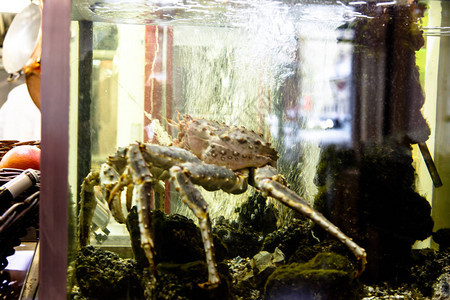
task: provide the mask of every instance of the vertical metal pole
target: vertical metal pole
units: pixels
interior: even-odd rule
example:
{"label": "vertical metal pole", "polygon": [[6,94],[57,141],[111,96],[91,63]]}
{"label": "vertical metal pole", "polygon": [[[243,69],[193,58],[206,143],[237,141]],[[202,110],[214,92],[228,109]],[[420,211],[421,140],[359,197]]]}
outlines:
{"label": "vertical metal pole", "polygon": [[39,292],[39,299],[66,299],[67,249],[67,236],[68,186],[69,106],[69,65],[71,4],[71,0],[46,0],[43,9],[43,23],[41,90],[42,137],[41,146],[41,168],[40,235]]}
{"label": "vertical metal pole", "polygon": [[[166,118],[171,118],[173,112],[172,101],[173,95],[172,91],[173,63],[173,28],[169,27],[153,26],[146,26],[145,37],[146,52],[145,53],[147,63],[145,66],[145,97],[144,108],[147,113],[151,115],[153,119],[158,119],[164,124]],[[165,183],[164,206],[164,211],[169,214],[171,209],[170,194],[170,185],[168,181]],[[160,82],[155,79],[159,74],[166,78],[164,82]],[[148,126],[151,120],[145,116],[144,119],[144,127]],[[158,203],[151,204],[158,209]],[[168,133],[171,134],[171,129],[167,126]]]}
{"label": "vertical metal pole", "polygon": [[79,54],[78,77],[78,123],[77,172],[78,192],[76,197],[79,203],[79,198],[81,187],[81,183],[90,171],[91,165],[91,121],[92,85],[93,30],[93,25],[91,21],[79,21]]}
{"label": "vertical metal pole", "polygon": [[[173,27],[169,26],[167,29],[167,51],[166,58],[167,58],[165,71],[166,73],[166,82],[165,91],[166,89],[165,98],[165,104],[166,109],[165,114],[166,118],[172,118],[173,110]],[[171,211],[171,195],[170,184],[167,180],[165,184],[166,189],[165,190],[164,211],[169,214]],[[166,126],[167,132],[172,136],[172,130],[170,126]]]}

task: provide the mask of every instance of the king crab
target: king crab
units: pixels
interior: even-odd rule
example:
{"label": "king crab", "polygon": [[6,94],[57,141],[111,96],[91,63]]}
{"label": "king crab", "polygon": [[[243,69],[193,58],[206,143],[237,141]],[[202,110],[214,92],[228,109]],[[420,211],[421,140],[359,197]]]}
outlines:
{"label": "king crab", "polygon": [[366,252],[321,214],[312,208],[304,199],[288,188],[276,169],[277,153],[260,135],[243,127],[230,126],[214,121],[184,115],[181,120],[178,116],[177,121],[168,122],[179,130],[178,137],[173,142],[173,146],[163,146],[151,144],[135,143],[125,148],[121,148],[102,165],[99,171],[91,171],[82,183],[79,237],[81,247],[88,244],[90,226],[96,203],[94,195],[94,187],[99,185],[114,217],[120,223],[125,223],[125,217],[122,211],[120,197],[122,191],[127,188],[126,204],[129,211],[133,200],[136,204],[139,216],[139,225],[142,247],[152,270],[156,271],[154,260],[155,254],[154,245],[150,228],[151,224],[149,214],[152,189],[159,191],[163,189],[162,181],[170,179],[182,198],[198,219],[208,267],[208,281],[199,285],[204,288],[216,288],[220,282],[215,258],[210,219],[208,213],[208,205],[195,185],[199,185],[209,191],[220,189],[228,193],[237,194],[245,192],[249,184],[268,196],[273,197],[287,206],[305,215],[347,246],[361,263],[358,273],[363,272],[366,262]]}

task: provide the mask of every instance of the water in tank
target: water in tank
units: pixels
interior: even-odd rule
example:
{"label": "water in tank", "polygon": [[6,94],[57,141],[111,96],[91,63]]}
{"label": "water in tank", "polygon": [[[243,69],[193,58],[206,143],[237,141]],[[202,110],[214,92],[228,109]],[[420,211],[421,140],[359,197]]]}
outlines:
{"label": "water in tank", "polygon": [[402,1],[378,1],[168,0],[103,1],[73,0],[72,10],[69,184],[71,188],[68,285],[70,299],[448,299],[450,275],[449,246],[450,113],[449,92],[450,4],[445,1],[412,2]]}

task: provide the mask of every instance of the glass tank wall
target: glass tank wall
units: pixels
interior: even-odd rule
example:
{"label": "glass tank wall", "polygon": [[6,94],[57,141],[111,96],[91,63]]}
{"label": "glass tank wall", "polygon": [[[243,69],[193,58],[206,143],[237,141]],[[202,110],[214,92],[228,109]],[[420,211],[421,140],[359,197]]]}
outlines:
{"label": "glass tank wall", "polygon": [[69,247],[68,294],[73,299],[367,299],[397,294],[407,299],[424,299],[440,292],[439,287],[449,281],[448,245],[450,226],[449,178],[450,168],[449,37],[450,3],[432,0],[426,3],[313,1],[104,1],[76,0],[72,2],[70,56],[69,179]]}

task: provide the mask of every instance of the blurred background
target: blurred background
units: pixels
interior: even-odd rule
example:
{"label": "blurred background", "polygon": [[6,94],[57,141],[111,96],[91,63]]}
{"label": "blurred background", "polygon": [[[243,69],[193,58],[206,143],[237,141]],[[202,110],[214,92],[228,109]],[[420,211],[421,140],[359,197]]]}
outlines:
{"label": "blurred background", "polygon": [[24,77],[20,77],[17,81],[7,81],[9,74],[4,70],[3,63],[3,42],[7,31],[15,15],[24,9],[31,2],[28,0],[15,0],[13,1],[1,1],[0,4],[0,69],[0,107],[6,102],[8,94],[13,88],[21,84],[25,83]]}

